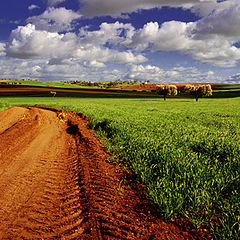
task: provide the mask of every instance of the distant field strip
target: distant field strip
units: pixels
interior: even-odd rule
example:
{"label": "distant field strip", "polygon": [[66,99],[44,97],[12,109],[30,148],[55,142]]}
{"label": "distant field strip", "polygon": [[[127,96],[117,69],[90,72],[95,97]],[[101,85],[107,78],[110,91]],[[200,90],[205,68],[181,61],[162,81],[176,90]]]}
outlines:
{"label": "distant field strip", "polygon": [[240,98],[218,99],[201,99],[198,103],[188,99],[169,99],[165,102],[158,98],[125,99],[117,98],[75,98],[59,97],[53,98],[24,97],[6,98],[0,98],[0,104],[34,104],[49,105],[81,112],[91,117],[90,127],[97,130],[108,150],[114,153],[113,161],[121,158],[135,173],[140,181],[145,184],[148,190],[149,197],[158,204],[159,208],[164,216],[169,219],[173,219],[178,216],[185,216],[197,227],[206,228],[210,227],[216,239],[238,239],[239,225],[240,174]]}

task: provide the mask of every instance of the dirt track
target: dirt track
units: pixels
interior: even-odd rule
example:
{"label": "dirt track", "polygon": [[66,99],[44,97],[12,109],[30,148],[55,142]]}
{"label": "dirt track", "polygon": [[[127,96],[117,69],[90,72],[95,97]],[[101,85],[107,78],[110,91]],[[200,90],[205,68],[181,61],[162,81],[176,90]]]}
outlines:
{"label": "dirt track", "polygon": [[167,224],[159,217],[153,205],[146,200],[139,187],[135,182],[131,174],[127,174],[118,166],[109,162],[103,147],[93,133],[83,125],[84,121],[78,115],[71,112],[41,107],[13,107],[0,113],[0,239],[109,239],[198,239],[189,233],[183,231],[173,224]]}

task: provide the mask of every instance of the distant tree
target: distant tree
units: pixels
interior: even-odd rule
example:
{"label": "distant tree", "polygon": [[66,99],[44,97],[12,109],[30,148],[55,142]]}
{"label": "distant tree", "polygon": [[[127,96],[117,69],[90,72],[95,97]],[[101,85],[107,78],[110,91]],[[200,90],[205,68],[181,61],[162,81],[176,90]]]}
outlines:
{"label": "distant tree", "polygon": [[133,81],[134,84],[138,83],[138,80],[136,79],[134,80]]}
{"label": "distant tree", "polygon": [[183,88],[183,92],[187,93],[188,94],[193,95],[195,98],[197,102],[199,98],[204,97],[211,96],[212,94],[212,89],[210,84],[206,84],[208,85],[187,85]]}
{"label": "distant tree", "polygon": [[164,85],[157,85],[156,87],[156,91],[159,95],[163,95],[164,97],[164,101],[166,101],[166,97],[169,96],[176,96],[178,94],[177,87],[174,85],[162,84]]}

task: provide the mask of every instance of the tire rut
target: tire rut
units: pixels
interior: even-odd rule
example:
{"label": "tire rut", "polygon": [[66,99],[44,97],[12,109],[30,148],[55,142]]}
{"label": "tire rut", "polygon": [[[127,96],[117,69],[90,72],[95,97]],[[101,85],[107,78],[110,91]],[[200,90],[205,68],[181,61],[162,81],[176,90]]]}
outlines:
{"label": "tire rut", "polygon": [[[144,194],[135,189],[135,182],[131,185],[127,179],[125,184],[126,173],[121,167],[111,163],[106,159],[110,156],[105,152],[105,149],[91,131],[86,129],[83,125],[87,122],[79,119],[78,115],[70,112],[67,113],[72,117],[64,117],[69,126],[67,132],[73,135],[76,141],[80,171],[79,183],[83,196],[81,205],[83,206],[84,218],[84,239],[175,239],[195,239],[192,235],[182,231],[174,225],[165,223],[156,213],[156,207],[149,201],[145,198]],[[83,114],[78,114],[84,118]]]}
{"label": "tire rut", "polygon": [[[46,110],[40,110],[36,108],[28,108],[26,115],[10,126],[5,129],[0,136],[1,146],[1,166],[2,174],[0,178],[0,188],[2,191],[0,195],[0,215],[1,219],[0,228],[0,239],[53,239],[57,238],[72,239],[76,239],[83,231],[81,226],[83,220],[82,211],[82,207],[79,203],[79,193],[78,174],[79,170],[75,142],[68,134],[62,134],[65,130],[65,126],[57,117],[56,113],[46,113]],[[58,145],[62,143],[63,147]]]}

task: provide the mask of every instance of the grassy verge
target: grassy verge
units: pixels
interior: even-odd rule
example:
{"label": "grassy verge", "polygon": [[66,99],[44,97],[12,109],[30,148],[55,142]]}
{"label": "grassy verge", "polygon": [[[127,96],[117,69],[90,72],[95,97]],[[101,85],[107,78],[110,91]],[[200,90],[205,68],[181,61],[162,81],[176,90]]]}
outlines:
{"label": "grassy verge", "polygon": [[57,97],[53,98],[45,97],[6,97],[0,99],[0,104],[28,104],[32,105],[36,104],[53,106],[84,113],[92,118],[90,126],[98,132],[109,151],[113,152],[115,156],[125,160],[125,164],[134,171],[139,180],[146,185],[150,199],[157,203],[161,212],[167,219],[171,220],[179,216],[185,216],[197,227],[210,228],[214,233],[215,239],[239,239],[240,206],[239,202],[240,196],[240,98],[228,99],[201,99],[197,104],[194,100],[184,99],[167,99],[166,103],[162,99],[154,98],[129,99],[113,98],[77,98]]}

